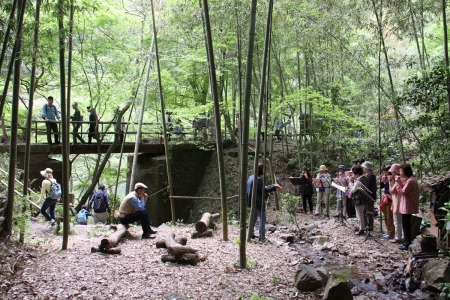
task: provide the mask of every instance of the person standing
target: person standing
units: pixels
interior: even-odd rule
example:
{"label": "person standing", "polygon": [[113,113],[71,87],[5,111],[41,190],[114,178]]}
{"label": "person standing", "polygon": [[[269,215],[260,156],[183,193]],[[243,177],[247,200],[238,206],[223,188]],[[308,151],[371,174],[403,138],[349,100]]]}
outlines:
{"label": "person standing", "polygon": [[287,121],[286,128],[287,136],[291,139],[293,138],[294,132],[294,127],[291,120],[290,119]]}
{"label": "person standing", "polygon": [[395,238],[395,229],[393,221],[392,202],[392,196],[390,192],[389,175],[389,170],[392,166],[390,164],[383,169],[383,173],[380,179],[380,187],[383,191],[380,207],[380,211],[383,213],[385,221],[386,229],[386,235],[381,236],[384,239],[390,239],[390,240]]}
{"label": "person standing", "polygon": [[[277,189],[283,189],[279,184],[268,185],[263,188],[263,181],[264,167],[263,163],[258,165],[257,182],[256,207],[256,213],[254,218],[250,222],[249,226],[249,230],[253,231],[254,226],[258,217],[259,221],[259,240],[264,242],[265,238],[266,211],[265,202],[267,198],[268,198],[269,194]],[[247,203],[248,207],[251,207],[252,192],[254,179],[254,175],[252,175],[248,178],[247,185]]]}
{"label": "person standing", "polygon": [[327,172],[328,170],[326,166],[322,164],[319,168],[319,172],[316,177],[317,179],[321,179],[321,183],[318,187],[316,184],[317,199],[315,215],[317,216],[321,214],[322,212],[322,200],[326,201],[325,202],[326,210],[326,217],[329,218],[330,201],[329,200],[331,181],[331,175]]}
{"label": "person standing", "polygon": [[368,201],[367,208],[367,213],[368,229],[369,231],[373,231],[374,218],[374,204],[376,200],[377,196],[377,180],[376,176],[373,171],[373,167],[374,168],[372,163],[368,161],[364,161],[361,165],[363,169],[364,174],[367,176],[368,180],[369,181],[367,186],[369,190],[368,192],[372,199],[372,201]]}
{"label": "person standing", "polygon": [[42,180],[40,199],[39,200],[45,199],[41,207],[40,212],[45,218],[49,222],[50,226],[54,224],[56,219],[55,214],[55,209],[58,199],[55,199],[50,196],[51,188],[52,184],[56,184],[57,180],[53,176],[53,171],[50,167],[45,169],[45,170],[39,172],[44,178],[43,182]]}
{"label": "person standing", "polygon": [[358,221],[359,225],[357,231],[354,233],[357,235],[363,235],[365,231],[366,227],[366,219],[365,215],[366,207],[368,203],[370,195],[366,191],[369,181],[366,175],[363,175],[363,169],[360,167],[355,167],[353,171],[354,175],[355,181],[351,189],[356,210],[356,214]]}
{"label": "person standing", "polygon": [[78,104],[79,103],[75,102],[72,105],[73,110],[74,108],[74,114],[69,118],[72,120],[73,128],[73,144],[77,144],[77,139],[83,144],[85,144],[86,143],[79,133],[78,133],[80,126],[81,128],[81,123],[82,119],[80,111],[78,108]]}
{"label": "person standing", "polygon": [[302,171],[300,177],[300,192],[303,204],[303,209],[305,214],[306,213],[308,212],[307,205],[308,202],[310,212],[311,214],[313,213],[313,209],[312,196],[314,191],[313,189],[312,176],[306,166],[302,166]]}
{"label": "person standing", "polygon": [[[337,205],[337,214],[333,217],[340,217],[342,213],[342,217],[347,218],[347,208],[346,210],[347,203],[346,194],[345,192],[338,189],[337,189],[336,193]],[[337,176],[335,179],[336,183],[346,188],[347,188],[347,182],[345,176],[345,166],[343,165],[339,165],[338,167],[338,171]]]}
{"label": "person standing", "polygon": [[156,234],[156,231],[152,230],[151,225],[151,221],[145,206],[148,196],[146,192],[147,186],[139,182],[134,185],[134,191],[129,193],[122,199],[117,216],[120,223],[126,226],[132,223],[139,221],[143,230],[142,239],[149,239],[156,238],[150,234]]}
{"label": "person standing", "polygon": [[56,107],[53,103],[54,102],[54,98],[52,96],[48,96],[47,101],[47,103],[43,105],[42,112],[42,116],[46,123],[47,142],[51,145],[52,143],[51,135],[53,131],[55,142],[55,144],[60,144],[59,137],[59,133],[57,121],[59,121],[60,117],[60,116]]}
{"label": "person standing", "polygon": [[283,123],[280,117],[276,117],[275,120],[274,124],[275,130],[275,135],[277,138],[277,142],[280,142],[281,140],[281,131],[283,127]]}
{"label": "person standing", "polygon": [[404,241],[402,225],[402,215],[400,212],[400,205],[401,195],[398,193],[396,184],[396,178],[399,178],[401,165],[395,162],[388,171],[392,174],[388,176],[389,180],[389,184],[390,192],[392,196],[392,208],[393,218],[395,230],[395,239],[390,241],[396,243],[400,243]]}
{"label": "person standing", "polygon": [[397,178],[395,183],[397,192],[401,195],[400,204],[400,212],[402,215],[402,225],[403,229],[404,241],[403,245],[399,246],[399,250],[407,250],[412,242],[412,237],[411,222],[412,214],[417,214],[419,211],[419,186],[417,181],[413,175],[411,165],[407,164],[403,164],[400,169],[400,177],[402,178]]}
{"label": "person standing", "polygon": [[89,127],[88,140],[88,144],[90,144],[92,143],[92,139],[96,139],[98,143],[97,128],[98,120],[97,115],[94,108],[92,107],[87,107],[87,109],[89,112],[90,113],[89,118]]}
{"label": "person standing", "polygon": [[107,220],[107,211],[109,215],[110,210],[110,206],[108,198],[108,196],[105,190],[105,186],[101,183],[98,187],[98,191],[92,195],[92,196],[89,202],[89,209],[93,209],[94,213],[93,214],[95,224],[100,222],[104,224],[106,224]]}

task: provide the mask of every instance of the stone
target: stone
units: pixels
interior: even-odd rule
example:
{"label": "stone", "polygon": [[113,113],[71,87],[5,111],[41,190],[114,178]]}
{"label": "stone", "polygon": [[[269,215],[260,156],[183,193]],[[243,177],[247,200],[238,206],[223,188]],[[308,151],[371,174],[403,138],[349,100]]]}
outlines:
{"label": "stone", "polygon": [[267,231],[271,232],[272,233],[276,231],[277,229],[277,227],[273,225],[272,226],[271,224],[267,226]]}
{"label": "stone", "polygon": [[317,228],[319,226],[316,224],[310,224],[304,227],[307,231],[310,231]]}
{"label": "stone", "polygon": [[429,261],[423,265],[422,270],[422,275],[424,280],[427,285],[427,289],[435,291],[439,291],[442,285],[442,283],[446,283],[450,282],[450,260],[444,259],[446,260],[433,260]]}
{"label": "stone", "polygon": [[353,300],[353,296],[350,287],[345,278],[333,274],[329,279],[325,288],[323,299],[328,300]]}
{"label": "stone", "polygon": [[335,244],[330,242],[325,242],[324,244],[323,242],[322,249],[322,250],[326,251],[327,250],[332,250],[335,246]]}
{"label": "stone", "polygon": [[325,286],[326,281],[324,281],[322,277],[316,269],[308,265],[301,265],[297,271],[295,278],[295,284],[296,288],[300,291],[314,291]]}
{"label": "stone", "polygon": [[290,243],[294,242],[294,235],[292,234],[286,233],[284,233],[280,235],[280,237],[281,239],[286,241],[286,242]]}
{"label": "stone", "polygon": [[327,282],[328,280],[329,274],[328,270],[324,267],[319,267],[317,268],[316,269],[316,270],[321,277],[323,281],[323,282]]}
{"label": "stone", "polygon": [[187,298],[182,295],[178,293],[173,293],[169,295],[165,298],[168,300],[187,300]]}

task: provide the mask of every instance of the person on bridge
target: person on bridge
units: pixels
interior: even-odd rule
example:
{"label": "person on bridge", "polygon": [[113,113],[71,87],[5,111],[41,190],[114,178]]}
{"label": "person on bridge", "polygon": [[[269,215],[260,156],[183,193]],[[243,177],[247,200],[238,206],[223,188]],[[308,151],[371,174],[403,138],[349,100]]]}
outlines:
{"label": "person on bridge", "polygon": [[43,105],[42,112],[42,117],[45,121],[46,123],[47,137],[48,144],[52,144],[51,134],[53,130],[55,140],[55,144],[60,144],[59,137],[59,133],[57,121],[61,118],[56,107],[53,103],[54,102],[54,98],[52,96],[48,96],[47,101],[47,103]]}
{"label": "person on bridge", "polygon": [[86,143],[79,133],[78,133],[80,126],[81,128],[81,123],[78,123],[82,121],[82,117],[78,108],[78,104],[79,103],[75,102],[72,105],[73,110],[74,108],[74,115],[69,118],[75,123],[71,123],[73,124],[73,144],[77,144],[77,139],[83,144],[85,144]]}
{"label": "person on bridge", "polygon": [[98,122],[97,115],[94,108],[89,106],[87,109],[90,113],[89,118],[89,127],[88,140],[88,144],[91,144],[93,138],[97,140],[98,143],[97,128],[97,124]]}
{"label": "person on bridge", "polygon": [[142,183],[136,183],[134,187],[134,191],[125,196],[126,197],[122,199],[117,216],[120,223],[126,226],[130,224],[135,222],[140,221],[143,230],[142,239],[149,239],[156,238],[150,234],[156,234],[156,231],[152,230],[151,225],[151,221],[145,206],[148,196],[146,192],[147,186]]}

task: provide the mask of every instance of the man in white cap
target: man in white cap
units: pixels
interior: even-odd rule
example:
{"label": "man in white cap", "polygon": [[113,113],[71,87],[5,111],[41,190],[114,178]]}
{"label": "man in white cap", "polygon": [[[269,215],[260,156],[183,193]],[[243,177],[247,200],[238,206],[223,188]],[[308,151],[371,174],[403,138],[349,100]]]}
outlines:
{"label": "man in white cap", "polygon": [[[39,173],[45,178],[42,182],[40,200],[45,199],[41,207],[40,212],[52,226],[55,222],[55,209],[58,199],[54,199],[50,197],[50,193],[52,184],[57,183],[56,179],[53,176],[53,171],[51,168],[47,168]],[[46,212],[49,211],[49,213]]]}
{"label": "man in white cap", "polygon": [[371,197],[373,201],[369,201],[367,207],[367,213],[368,229],[369,231],[373,231],[374,216],[374,204],[376,200],[377,196],[377,180],[376,176],[373,171],[374,167],[372,163],[368,161],[364,161],[361,165],[363,169],[364,175],[367,176],[368,180],[368,185],[367,187],[370,192],[367,193],[371,196]]}
{"label": "man in white cap", "polygon": [[150,235],[157,233],[151,227],[151,221],[147,211],[145,207],[146,201],[148,196],[146,192],[147,186],[140,182],[135,184],[134,191],[125,196],[121,202],[117,216],[120,223],[124,225],[128,225],[135,222],[140,221],[143,231],[142,238],[145,239],[156,238]]}

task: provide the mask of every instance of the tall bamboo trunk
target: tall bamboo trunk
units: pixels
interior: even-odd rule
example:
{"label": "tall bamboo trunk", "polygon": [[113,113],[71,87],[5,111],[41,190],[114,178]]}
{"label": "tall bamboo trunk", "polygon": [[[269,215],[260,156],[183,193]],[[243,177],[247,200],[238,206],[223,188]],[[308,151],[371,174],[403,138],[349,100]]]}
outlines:
{"label": "tall bamboo trunk", "polygon": [[444,52],[446,68],[446,82],[447,94],[448,108],[448,112],[450,112],[450,82],[449,65],[448,36],[447,29],[446,8],[446,0],[442,0],[442,18],[444,34]]}
{"label": "tall bamboo trunk", "polygon": [[7,204],[5,214],[6,219],[5,222],[5,230],[1,233],[5,236],[10,236],[12,232],[13,211],[14,205],[15,181],[15,176],[17,157],[17,143],[18,123],[19,105],[20,83],[20,70],[22,61],[21,54],[23,21],[26,4],[26,0],[21,0],[18,4],[18,25],[16,33],[16,40],[13,54],[11,59],[14,63],[13,95],[12,100],[12,107],[11,128],[10,155],[7,196]]}
{"label": "tall bamboo trunk", "polygon": [[162,86],[161,73],[160,63],[159,59],[158,42],[157,36],[156,23],[154,11],[153,1],[150,1],[151,5],[152,16],[155,51],[158,79],[159,93],[161,109],[161,115],[163,127],[163,135],[165,151],[166,161],[167,174],[168,178],[168,187],[170,200],[172,220],[172,224],[175,225],[176,223],[176,218],[174,201],[173,196],[173,188],[171,170],[170,160],[167,136],[167,125],[165,119],[165,110],[163,90]]}
{"label": "tall bamboo trunk", "polygon": [[[12,4],[12,6],[5,33],[1,52],[0,57],[0,71],[1,71],[6,53],[7,48],[11,30],[11,25],[14,19],[14,14],[18,0],[14,0]],[[0,110],[0,114],[1,116],[1,112]]]}

